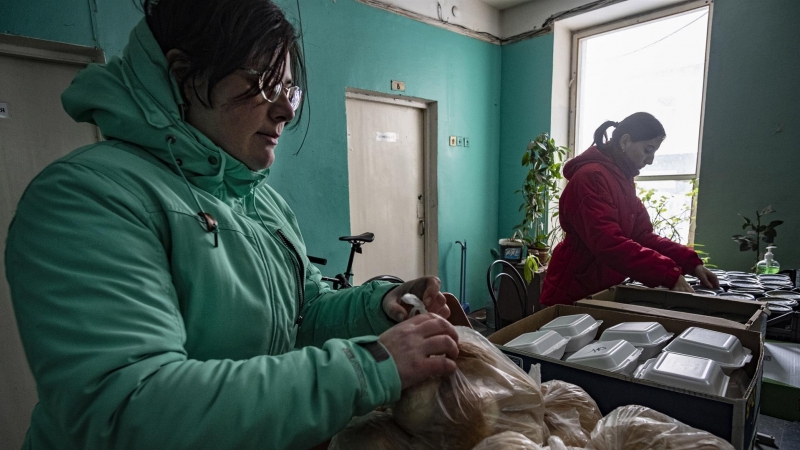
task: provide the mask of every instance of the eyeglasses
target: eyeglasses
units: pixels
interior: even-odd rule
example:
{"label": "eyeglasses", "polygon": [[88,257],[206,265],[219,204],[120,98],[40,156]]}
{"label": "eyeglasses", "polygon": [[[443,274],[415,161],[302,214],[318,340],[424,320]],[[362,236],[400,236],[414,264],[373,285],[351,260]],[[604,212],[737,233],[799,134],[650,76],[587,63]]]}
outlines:
{"label": "eyeglasses", "polygon": [[241,68],[247,73],[251,75],[255,75],[259,77],[258,84],[262,97],[267,101],[274,104],[279,98],[281,93],[285,93],[293,111],[296,111],[300,104],[302,97],[303,91],[297,86],[284,87],[282,82],[278,82],[272,87],[266,90],[265,81],[266,72],[260,72],[256,70],[247,68]]}

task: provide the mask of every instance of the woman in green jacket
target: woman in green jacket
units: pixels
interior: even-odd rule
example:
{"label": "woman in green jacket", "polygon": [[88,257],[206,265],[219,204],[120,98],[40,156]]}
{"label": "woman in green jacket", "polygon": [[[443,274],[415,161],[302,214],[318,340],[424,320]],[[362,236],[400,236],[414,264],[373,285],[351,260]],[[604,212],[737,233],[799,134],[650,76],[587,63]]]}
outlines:
{"label": "woman in green jacket", "polygon": [[[376,282],[343,291],[330,291],[308,258],[295,216],[282,198],[266,183],[280,134],[294,118],[302,97],[303,66],[295,31],[275,4],[267,0],[145,0],[145,19],[135,27],[122,57],[82,71],[62,96],[65,109],[76,121],[97,124],[107,141],[79,149],[46,168],[27,188],[9,232],[5,262],[18,324],[39,396],[25,444],[28,449],[270,449],[309,448],[331,437],[351,419],[398,399],[402,389],[429,377],[454,372],[457,337],[436,278],[428,277],[398,285]],[[406,292],[416,293],[434,313],[409,318],[397,299]]]}

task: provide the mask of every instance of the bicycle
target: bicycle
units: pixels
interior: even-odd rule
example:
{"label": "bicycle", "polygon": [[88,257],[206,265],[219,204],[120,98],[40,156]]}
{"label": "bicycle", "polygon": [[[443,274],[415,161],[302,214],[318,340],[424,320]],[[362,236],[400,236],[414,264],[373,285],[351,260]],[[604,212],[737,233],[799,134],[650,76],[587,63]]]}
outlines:
{"label": "bicycle", "polygon": [[[330,283],[333,289],[336,290],[353,287],[351,280],[353,275],[352,270],[353,261],[356,253],[362,254],[362,245],[374,241],[374,233],[369,232],[354,236],[343,236],[338,239],[349,243],[351,247],[348,264],[344,272],[331,277],[322,276],[322,280]],[[398,283],[402,283],[405,281],[393,275],[379,275],[366,281],[365,284],[374,281],[386,281]],[[322,266],[327,265],[327,259],[307,255],[310,262]]]}

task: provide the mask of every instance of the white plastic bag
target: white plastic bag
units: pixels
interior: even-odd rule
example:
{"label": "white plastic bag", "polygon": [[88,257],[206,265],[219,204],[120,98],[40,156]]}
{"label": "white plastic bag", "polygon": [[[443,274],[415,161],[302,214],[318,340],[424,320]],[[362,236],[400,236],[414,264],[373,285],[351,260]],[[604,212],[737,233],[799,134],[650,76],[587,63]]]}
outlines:
{"label": "white plastic bag", "polygon": [[587,449],[598,450],[641,450],[648,449],[671,450],[733,450],[733,446],[724,440],[707,432],[693,428],[652,409],[636,405],[630,405],[617,408],[599,422],[591,434]]}
{"label": "white plastic bag", "polygon": [[459,355],[456,361],[458,369],[453,375],[426,381],[404,391],[401,398],[392,408],[395,421],[407,432],[423,441],[427,446],[439,450],[453,450],[470,449],[486,438],[507,431],[517,432],[541,446],[549,435],[544,423],[544,403],[540,385],[534,381],[480,334],[469,328],[456,327],[459,337]]}
{"label": "white plastic bag", "polygon": [[535,443],[523,435],[512,431],[508,431],[486,438],[473,448],[473,450],[544,450],[541,446]]}
{"label": "white plastic bag", "polygon": [[566,446],[584,447],[589,440],[589,436],[599,420],[602,419],[602,414],[593,399],[581,387],[559,380],[553,380],[542,384],[542,392],[544,396],[545,408],[545,422],[551,435],[561,438]]}

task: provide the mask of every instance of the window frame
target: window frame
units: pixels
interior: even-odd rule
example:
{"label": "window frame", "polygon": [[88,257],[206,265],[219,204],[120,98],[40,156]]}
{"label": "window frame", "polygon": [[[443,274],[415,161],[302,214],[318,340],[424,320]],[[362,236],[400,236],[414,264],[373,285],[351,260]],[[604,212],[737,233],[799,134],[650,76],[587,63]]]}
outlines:
{"label": "window frame", "polygon": [[[572,149],[570,157],[576,157],[576,135],[578,115],[578,96],[581,80],[579,70],[582,60],[580,52],[580,40],[589,37],[610,32],[631,26],[659,20],[674,15],[706,7],[708,8],[708,17],[706,35],[705,62],[704,67],[697,155],[695,170],[693,174],[665,175],[653,175],[637,176],[634,181],[693,181],[697,183],[700,177],[702,148],[707,91],[708,72],[713,16],[713,0],[692,0],[681,4],[664,8],[575,31],[572,34],[572,44],[569,103],[569,148]],[[692,199],[688,241],[688,245],[693,245],[696,226],[696,218],[697,196]]]}

